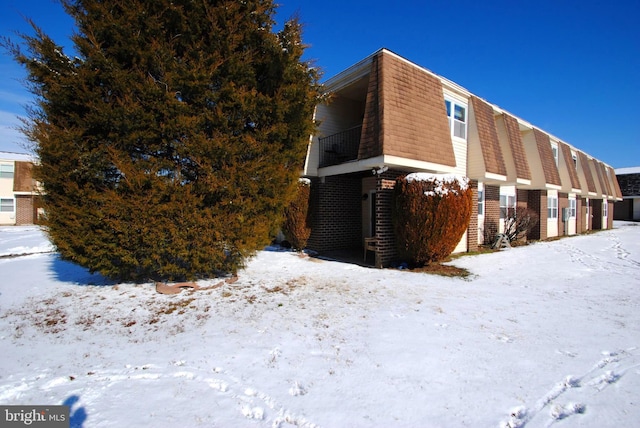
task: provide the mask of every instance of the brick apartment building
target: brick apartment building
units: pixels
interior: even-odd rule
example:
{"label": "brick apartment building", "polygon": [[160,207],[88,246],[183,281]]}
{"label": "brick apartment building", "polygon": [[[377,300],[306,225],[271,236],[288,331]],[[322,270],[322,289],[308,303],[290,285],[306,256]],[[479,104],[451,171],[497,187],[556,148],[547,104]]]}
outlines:
{"label": "brick apartment building", "polygon": [[615,220],[627,220],[640,221],[640,167],[632,167],[628,168],[621,168],[614,170],[621,189],[623,199],[615,203]]}
{"label": "brick apartment building", "polygon": [[312,180],[312,233],[307,247],[320,252],[338,249],[362,249],[366,238],[376,236],[375,266],[389,265],[396,256],[391,214],[392,191],[396,177],[412,172],[426,172],[461,175],[469,177],[475,201],[471,221],[455,252],[472,251],[505,226],[500,214],[522,205],[534,209],[541,220],[528,239],[540,239],[612,227],[614,202],[622,197],[613,169],[568,143],[476,96],[460,86],[385,49],[382,49],[326,81],[325,86],[332,102],[317,106],[316,119],[320,121],[319,132],[311,138],[303,175]]}
{"label": "brick apartment building", "polygon": [[0,152],[0,225],[20,225],[33,224],[37,222],[38,199],[36,184],[32,177],[32,171],[33,163],[31,157],[25,154],[21,154],[6,152]]}

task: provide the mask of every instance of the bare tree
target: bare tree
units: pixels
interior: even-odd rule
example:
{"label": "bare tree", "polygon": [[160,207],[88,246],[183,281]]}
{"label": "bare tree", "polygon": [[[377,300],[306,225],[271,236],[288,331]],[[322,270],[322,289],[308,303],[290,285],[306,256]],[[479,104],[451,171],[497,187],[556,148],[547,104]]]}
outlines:
{"label": "bare tree", "polygon": [[507,217],[505,219],[504,233],[509,241],[512,242],[522,238],[522,237],[527,235],[537,224],[539,220],[538,214],[532,209],[525,207],[518,207],[514,210],[509,210]]}

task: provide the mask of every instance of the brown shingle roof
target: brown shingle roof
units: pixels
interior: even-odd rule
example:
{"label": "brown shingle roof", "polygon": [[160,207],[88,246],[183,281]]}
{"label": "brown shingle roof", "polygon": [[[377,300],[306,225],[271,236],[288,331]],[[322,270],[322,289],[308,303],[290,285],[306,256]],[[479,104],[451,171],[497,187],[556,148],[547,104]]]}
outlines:
{"label": "brown shingle roof", "polygon": [[[613,196],[613,189],[611,181],[608,176],[606,167],[605,166],[602,162],[598,162],[598,166],[601,172],[605,186],[606,190],[606,195],[610,195]],[[603,188],[603,192],[604,194],[604,190]]]}
{"label": "brown shingle roof", "polygon": [[600,167],[600,162],[595,159],[591,159],[591,162],[596,172],[597,177],[599,182],[601,191],[603,194],[607,194],[607,190],[606,183],[604,179],[602,174],[602,170]]}
{"label": "brown shingle roof", "polygon": [[434,76],[384,51],[378,54],[378,89],[382,102],[379,106],[381,121],[382,152],[386,155],[390,155],[450,166],[456,165],[441,81]]}
{"label": "brown shingle roof", "polygon": [[33,165],[31,162],[15,161],[15,171],[14,176],[13,191],[18,192],[30,192],[34,191],[34,181],[32,177],[32,169]]}
{"label": "brown shingle roof", "polygon": [[574,164],[570,147],[566,144],[562,143],[559,143],[559,146],[562,152],[565,164],[570,176],[571,186],[574,189],[580,189],[580,184],[578,176],[577,171],[576,165]]}
{"label": "brown shingle roof", "polygon": [[533,130],[535,138],[545,177],[545,183],[561,186],[561,182],[558,170],[551,147],[549,135],[535,128]]}
{"label": "brown shingle roof", "polygon": [[584,173],[587,183],[587,187],[589,192],[596,192],[596,188],[594,179],[592,174],[589,160],[585,154],[581,152],[579,152],[580,165]]}
{"label": "brown shingle roof", "polygon": [[358,159],[364,159],[381,155],[382,153],[382,145],[380,137],[380,130],[382,123],[380,111],[382,109],[379,84],[379,56],[372,57],[371,73],[370,71],[368,86],[360,145],[359,148]]}
{"label": "brown shingle roof", "polygon": [[493,173],[507,176],[506,166],[500,146],[493,114],[493,109],[489,104],[474,96],[470,97],[474,111],[475,119],[477,127],[479,140],[485,164],[486,172]]}
{"label": "brown shingle roof", "polygon": [[613,195],[617,198],[621,198],[623,197],[621,189],[614,170],[610,167],[607,168],[607,169],[609,173],[609,177],[611,177],[613,189],[615,191],[615,195]]}
{"label": "brown shingle roof", "polygon": [[523,142],[519,127],[518,122],[513,116],[503,113],[503,118],[505,125],[507,135],[512,154],[513,154],[517,178],[531,180],[531,175],[529,165],[527,160]]}

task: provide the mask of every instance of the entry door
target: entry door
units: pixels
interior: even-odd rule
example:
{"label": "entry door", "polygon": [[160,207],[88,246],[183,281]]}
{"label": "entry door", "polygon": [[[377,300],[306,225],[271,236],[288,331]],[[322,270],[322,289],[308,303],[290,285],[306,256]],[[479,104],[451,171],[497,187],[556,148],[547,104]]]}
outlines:
{"label": "entry door", "polygon": [[586,199],[586,203],[585,205],[586,209],[585,222],[585,230],[589,230],[590,208],[590,200],[588,199]]}

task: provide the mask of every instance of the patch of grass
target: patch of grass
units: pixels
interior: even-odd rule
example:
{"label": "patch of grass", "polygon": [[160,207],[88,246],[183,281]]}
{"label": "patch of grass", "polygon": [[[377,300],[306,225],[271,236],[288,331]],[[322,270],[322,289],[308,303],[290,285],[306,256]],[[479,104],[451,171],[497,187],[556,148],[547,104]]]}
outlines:
{"label": "patch of grass", "polygon": [[461,268],[455,266],[438,263],[432,263],[419,268],[411,269],[412,272],[419,272],[438,275],[447,277],[451,277],[468,278],[471,274],[467,269]]}
{"label": "patch of grass", "polygon": [[478,246],[478,250],[474,251],[451,254],[445,261],[451,261],[461,257],[469,256],[473,256],[493,253],[499,251],[498,249],[494,249],[489,245],[481,245],[483,246]]}

